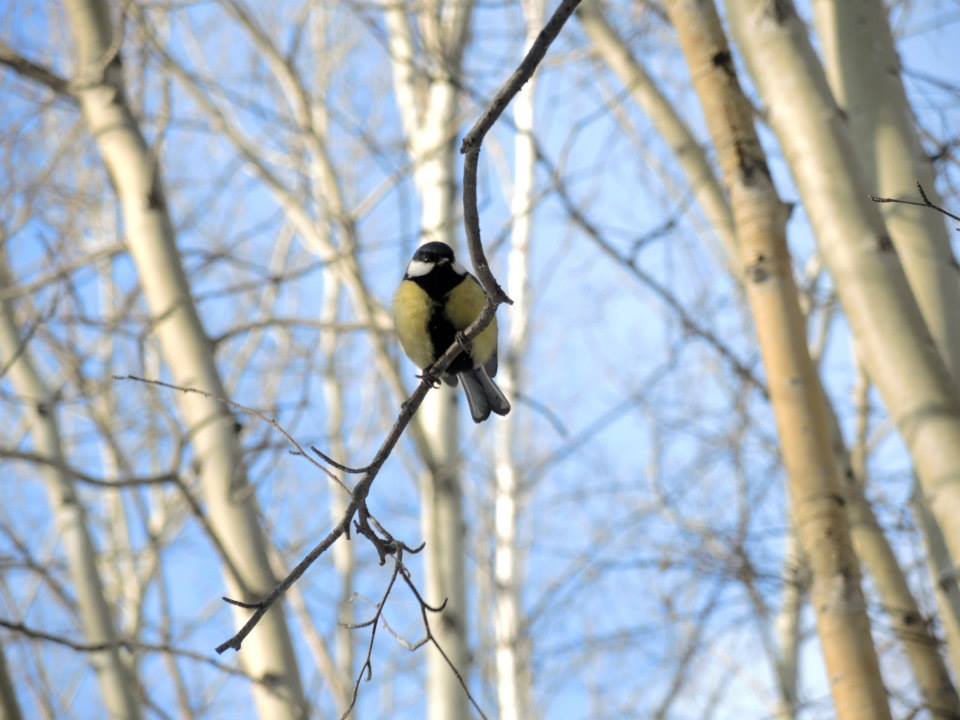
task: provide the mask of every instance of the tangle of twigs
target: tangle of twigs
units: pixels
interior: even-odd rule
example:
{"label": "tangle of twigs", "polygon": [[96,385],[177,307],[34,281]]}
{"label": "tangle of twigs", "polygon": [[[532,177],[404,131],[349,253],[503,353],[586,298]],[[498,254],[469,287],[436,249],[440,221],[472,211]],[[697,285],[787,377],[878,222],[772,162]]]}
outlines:
{"label": "tangle of twigs", "polygon": [[435,647],[454,673],[468,698],[481,717],[486,717],[471,694],[464,679],[435,638],[430,627],[428,613],[440,613],[446,605],[446,599],[436,607],[428,604],[421,595],[403,561],[404,553],[417,554],[424,546],[413,548],[396,539],[370,514],[366,501],[374,480],[425,397],[446,368],[472,339],[478,336],[492,320],[499,304],[512,302],[499,285],[490,270],[481,242],[477,196],[477,169],[480,150],[485,135],[533,73],[567,20],[581,0],[563,0],[514,72],[497,93],[480,119],[463,140],[461,152],[466,154],[463,182],[463,203],[468,247],[476,274],[487,296],[487,302],[481,313],[434,364],[425,370],[416,389],[402,405],[398,416],[371,462],[364,467],[354,468],[334,460],[315,447],[310,448],[322,461],[343,472],[363,475],[352,490],[318,461],[308,455],[292,436],[275,418],[225,398],[216,397],[200,389],[184,387],[130,375],[115,379],[138,381],[183,392],[198,393],[264,421],[282,433],[299,454],[320,468],[351,494],[351,500],[337,525],[260,601],[251,603],[224,597],[224,602],[253,611],[251,616],[235,634],[216,648],[218,655],[231,648],[239,651],[244,640],[272,606],[328,548],[343,536],[349,537],[352,529],[369,540],[376,550],[381,566],[389,555],[394,558],[394,571],[372,619],[355,627],[371,627],[367,655],[356,681],[350,705],[343,717],[351,712],[356,702],[361,679],[372,677],[372,651],[377,630],[383,619],[383,610],[399,576],[419,603],[426,637],[411,647],[416,649],[428,643]]}

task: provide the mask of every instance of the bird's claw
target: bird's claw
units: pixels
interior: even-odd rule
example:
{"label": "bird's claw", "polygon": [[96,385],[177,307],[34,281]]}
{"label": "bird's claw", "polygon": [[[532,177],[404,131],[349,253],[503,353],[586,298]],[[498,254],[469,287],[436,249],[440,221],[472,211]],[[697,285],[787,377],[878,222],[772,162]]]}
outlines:
{"label": "bird's claw", "polygon": [[442,384],[440,378],[432,377],[428,371],[424,371],[423,373],[416,376],[418,379],[423,380],[430,382],[432,388],[436,389],[440,388]]}

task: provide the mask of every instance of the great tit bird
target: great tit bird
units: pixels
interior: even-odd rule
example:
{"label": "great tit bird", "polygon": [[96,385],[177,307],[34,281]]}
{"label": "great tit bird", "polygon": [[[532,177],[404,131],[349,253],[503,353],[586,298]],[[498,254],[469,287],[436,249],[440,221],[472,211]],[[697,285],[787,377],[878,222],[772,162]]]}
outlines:
{"label": "great tit bird", "polygon": [[[433,241],[420,246],[409,263],[394,299],[395,322],[400,342],[407,356],[423,370],[433,363],[455,342],[457,333],[466,329],[477,317],[485,305],[486,297],[478,281],[457,262],[449,244]],[[505,416],[510,410],[510,403],[492,379],[497,370],[497,324],[495,319],[470,343],[469,352],[464,351],[448,366],[442,378],[447,384],[456,386],[458,377],[462,382],[473,420],[478,423],[487,419],[492,412]]]}

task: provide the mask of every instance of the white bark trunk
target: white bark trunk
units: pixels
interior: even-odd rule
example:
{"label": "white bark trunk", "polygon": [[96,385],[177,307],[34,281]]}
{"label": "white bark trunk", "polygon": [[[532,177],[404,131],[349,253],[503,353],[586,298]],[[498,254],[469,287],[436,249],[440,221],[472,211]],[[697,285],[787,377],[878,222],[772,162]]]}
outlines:
{"label": "white bark trunk", "polygon": [[[21,336],[17,324],[12,301],[3,299],[0,303],[0,367],[9,367],[9,377],[16,392],[24,400],[31,434],[36,453],[51,460],[40,471],[46,486],[50,506],[63,545],[79,608],[85,637],[88,643],[108,643],[116,639],[111,610],[106,599],[98,566],[98,557],[88,527],[86,512],[69,475],[56,466],[64,464],[64,455],[58,423],[56,398],[47,388],[36,367],[29,347],[20,348]],[[98,678],[103,701],[109,717],[117,720],[141,717],[139,704],[135,696],[135,685],[124,664],[117,648],[89,654]],[[0,258],[0,289],[14,286],[7,269],[5,256]]]}
{"label": "white bark trunk", "polygon": [[[466,532],[463,511],[458,402],[457,389],[445,385],[429,394],[419,411],[433,465],[421,478],[422,507],[421,522],[425,543],[426,586],[428,602],[437,603],[448,600],[442,615],[431,623],[439,643],[464,678],[468,677],[469,667],[465,573]],[[421,242],[442,241],[456,247],[455,223],[458,180],[455,171],[458,92],[451,82],[439,81],[431,84],[425,124],[411,140],[416,163],[414,178],[421,204]],[[428,717],[434,720],[467,716],[466,697],[456,678],[439,652],[430,646],[428,650]]]}
{"label": "white bark trunk", "polygon": [[710,164],[703,146],[697,140],[683,119],[605,17],[600,2],[583,2],[577,11],[577,16],[597,52],[618,78],[670,148],[703,212],[722,242],[728,262],[734,275],[738,280],[736,238],[732,213],[720,182]]}
{"label": "white bark trunk", "polygon": [[[915,195],[918,181],[932,201],[938,204],[934,168],[923,149],[901,77],[900,66],[885,6],[876,0],[817,0],[814,5],[828,81],[838,102],[846,113],[856,154],[872,193],[884,196],[906,197]],[[900,204],[886,204],[879,206],[921,311],[955,383],[960,379],[960,323],[956,322],[956,312],[960,305],[960,280],[943,217],[930,209]],[[951,655],[960,658],[960,637],[955,631],[960,621],[948,603],[940,605]],[[947,567],[956,564],[947,559]]]}
{"label": "white bark trunk", "polygon": [[[443,2],[427,2],[421,13],[421,34],[425,51],[417,56],[410,22],[403,3],[385,3],[395,92],[414,165],[414,181],[421,204],[421,242],[442,241],[456,248],[456,233],[458,188],[456,142],[459,130],[458,110],[460,95],[457,84],[472,11],[472,1]],[[463,515],[457,393],[446,385],[428,395],[419,412],[428,450],[429,469],[421,478],[422,509],[421,522],[425,543],[426,599],[432,603],[448,602],[441,616],[432,618],[431,626],[441,647],[466,681],[469,675],[469,657],[465,577],[466,530]],[[467,700],[462,688],[440,653],[428,647],[427,697],[428,717],[433,720],[467,717]]]}
{"label": "white bark trunk", "polygon": [[[120,62],[111,55],[114,37],[107,5],[99,0],[68,0],[66,4],[77,45],[81,108],[120,198],[130,251],[138,269],[148,305],[156,321],[154,327],[176,384],[200,388],[222,398],[224,391],[211,348],[193,304],[175,242],[158,167],[125,100]],[[210,520],[241,577],[226,574],[229,595],[253,602],[271,590],[276,581],[269,567],[253,494],[249,491],[231,414],[219,403],[193,393],[178,398],[196,452]],[[266,719],[303,718],[306,712],[296,661],[281,605],[268,613],[246,641],[240,657],[249,673],[271,683],[255,685],[253,691],[259,713]],[[234,608],[236,623],[244,622],[250,611]]]}
{"label": "white bark trunk", "polygon": [[[353,643],[354,631],[350,627],[354,622],[353,588],[355,564],[352,542],[337,542],[332,549],[334,566],[339,576],[340,586],[337,602],[337,626],[334,632],[336,670],[340,684],[350,687],[354,680],[354,654]],[[319,347],[324,365],[322,385],[329,452],[335,458],[347,458],[347,453],[343,433],[344,426],[342,385],[336,361],[338,345],[336,331],[325,331],[320,334]],[[337,321],[341,292],[341,283],[333,271],[325,274],[324,283],[321,319],[332,326]],[[330,505],[331,523],[336,524],[341,521],[350,499],[350,495],[331,485],[331,501]]]}
{"label": "white bark trunk", "polygon": [[837,416],[830,405],[829,423],[836,463],[843,472],[847,514],[855,550],[862,565],[871,577],[888,622],[902,646],[926,706],[934,718],[947,719],[960,717],[960,700],[938,649],[938,642],[932,629],[925,621],[894,551],[865,493],[867,443],[869,407],[867,403],[870,386],[866,373],[862,372],[855,392],[858,398],[858,424],[853,452],[848,451]]}
{"label": "white bark trunk", "polygon": [[[870,192],[881,196],[916,197],[916,183],[921,183],[932,201],[938,202],[933,165],[923,150],[902,81],[899,62],[884,3],[878,0],[817,0],[814,4],[828,81],[838,103],[846,115],[853,144]],[[960,381],[960,324],[955,319],[960,303],[960,279],[943,216],[928,208],[886,203],[880,209],[924,319],[953,378]]]}
{"label": "white bark trunk", "polygon": [[[864,492],[863,478],[856,476],[850,467],[850,460],[843,449],[843,457],[838,459],[842,467],[847,467],[845,488],[846,506],[854,548],[861,563],[872,579],[889,624],[902,646],[927,709],[933,718],[948,720],[960,717],[960,700],[938,649],[936,637],[926,623],[897,558]],[[835,436],[840,437],[840,431],[834,416],[832,423]]]}
{"label": "white bark trunk", "polygon": [[960,679],[960,578],[948,551],[940,528],[921,496],[916,496],[911,503],[913,513],[924,540],[931,575],[933,580],[936,598],[947,643],[950,661],[955,679]]}
{"label": "white bark trunk", "polygon": [[[525,720],[532,717],[529,637],[526,633],[522,597],[522,554],[517,535],[522,502],[521,480],[515,442],[521,430],[518,424],[519,415],[515,412],[498,419],[495,431],[495,504],[494,520],[495,538],[493,595],[497,700],[501,720]],[[514,302],[510,316],[509,335],[502,354],[501,386],[511,398],[522,386],[522,360],[525,354],[530,311],[529,261],[533,227],[533,206],[535,202],[536,149],[534,139],[537,80],[535,75],[513,99],[513,111],[516,133],[514,147],[514,180],[511,207],[513,225],[508,265],[507,292]],[[534,42],[544,22],[545,9],[543,0],[525,0],[523,5],[526,28],[526,49]]]}
{"label": "white bark trunk", "polygon": [[727,0],[731,23],[769,112],[770,122],[780,141],[814,227],[824,260],[831,272],[865,364],[910,451],[927,501],[942,527],[948,548],[955,557],[960,553],[960,485],[955,481],[960,470],[960,411],[957,390],[920,313],[877,208],[869,200],[845,122],[832,97],[824,75],[792,3],[787,0]]}
{"label": "white bark trunk", "polygon": [[772,182],[766,157],[753,124],[752,110],[740,88],[732,57],[712,0],[672,0],[665,5],[677,33],[720,160],[734,215],[742,266],[746,269],[745,285],[767,376],[788,483],[792,518],[811,571],[811,597],[837,715],[844,720],[877,720],[891,717],[860,584],[860,570],[851,542],[838,470],[832,450],[827,407],[810,354],[786,237],[786,213]]}
{"label": "white bark trunk", "polygon": [[792,525],[784,556],[782,576],[783,586],[780,610],[775,621],[778,651],[778,664],[777,671],[780,694],[776,714],[777,720],[795,720],[798,711],[799,659],[801,634],[800,622],[803,605],[809,586],[809,575],[802,553],[796,530]]}
{"label": "white bark trunk", "polygon": [[[109,560],[102,556],[101,561],[109,594],[116,606],[125,609],[127,615],[120,614],[114,619],[122,635],[134,627],[138,598],[142,590],[136,571],[132,549],[131,537],[124,492],[110,492],[103,498],[108,516]],[[118,477],[122,474],[133,475],[125,465],[122,451],[113,435],[109,420],[116,417],[116,397],[111,387],[94,399],[93,411],[94,419],[101,429],[101,461],[107,477]],[[102,306],[111,312],[116,309],[115,288],[112,273],[112,261],[100,262],[100,299]],[[113,354],[113,338],[107,338],[104,356],[109,360]],[[116,229],[114,224],[105,220],[97,230]]]}

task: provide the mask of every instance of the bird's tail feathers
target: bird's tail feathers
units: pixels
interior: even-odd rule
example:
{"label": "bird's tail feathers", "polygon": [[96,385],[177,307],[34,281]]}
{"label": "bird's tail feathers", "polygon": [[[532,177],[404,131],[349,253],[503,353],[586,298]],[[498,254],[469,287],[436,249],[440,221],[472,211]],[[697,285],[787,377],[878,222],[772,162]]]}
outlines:
{"label": "bird's tail feathers", "polygon": [[460,373],[472,418],[477,423],[482,422],[488,418],[491,412],[501,415],[506,415],[511,409],[510,403],[482,366],[478,366],[467,371]]}

